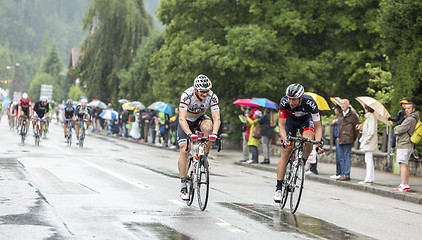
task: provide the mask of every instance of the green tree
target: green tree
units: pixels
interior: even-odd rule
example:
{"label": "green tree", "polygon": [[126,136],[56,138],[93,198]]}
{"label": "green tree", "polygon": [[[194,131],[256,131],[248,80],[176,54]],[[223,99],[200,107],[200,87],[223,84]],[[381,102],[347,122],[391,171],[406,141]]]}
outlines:
{"label": "green tree", "polygon": [[389,71],[390,70],[392,74],[392,79],[391,83],[394,89],[393,99],[391,105],[394,110],[398,110],[400,104],[397,104],[401,98],[408,97],[419,106],[422,106],[422,96],[420,93],[422,89],[422,41],[420,37],[422,33],[422,19],[420,14],[422,11],[422,2],[418,1],[400,0],[380,0],[379,28],[382,39],[382,45],[391,62]]}
{"label": "green tree", "polygon": [[122,70],[118,75],[121,82],[119,86],[120,90],[119,94],[119,98],[127,98],[133,100],[139,100],[145,104],[149,104],[155,101],[155,97],[152,90],[153,80],[149,72],[149,69],[151,65],[150,61],[152,54],[160,48],[164,42],[162,33],[158,31],[153,31],[150,36],[144,38],[141,44],[136,51],[137,53],[134,59],[128,70]]}
{"label": "green tree", "polygon": [[84,92],[78,87],[74,86],[73,86],[71,87],[70,88],[70,89],[68,93],[68,98],[75,100],[78,100],[82,97],[80,96],[85,96]]}
{"label": "green tree", "polygon": [[40,97],[41,84],[42,85],[52,85],[53,87],[53,99],[59,100],[63,100],[64,98],[65,93],[64,93],[62,88],[57,82],[53,76],[47,73],[41,73],[36,75],[36,76],[31,83],[29,89],[28,94],[30,99],[34,102],[38,101]]}
{"label": "green tree", "polygon": [[83,45],[84,56],[80,61],[77,68],[82,85],[86,86],[85,91],[89,98],[95,97],[107,102],[116,101],[118,97],[120,80],[119,81],[118,74],[121,70],[128,69],[139,45],[144,37],[148,36],[152,26],[152,17],[144,10],[143,0],[94,0],[89,11],[83,20],[84,30],[90,33]]}

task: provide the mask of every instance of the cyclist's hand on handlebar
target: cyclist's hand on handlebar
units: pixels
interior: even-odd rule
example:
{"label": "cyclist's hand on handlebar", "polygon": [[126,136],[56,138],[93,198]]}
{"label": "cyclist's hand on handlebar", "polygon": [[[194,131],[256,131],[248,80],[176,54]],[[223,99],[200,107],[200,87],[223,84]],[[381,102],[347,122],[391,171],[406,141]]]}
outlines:
{"label": "cyclist's hand on handlebar", "polygon": [[283,148],[285,148],[286,149],[290,144],[289,140],[283,140],[282,143]]}
{"label": "cyclist's hand on handlebar", "polygon": [[209,135],[209,140],[212,141],[216,141],[217,139],[217,134],[216,134],[212,133],[214,134]]}
{"label": "cyclist's hand on handlebar", "polygon": [[324,151],[323,146],[323,142],[321,139],[321,144],[320,145],[316,147],[316,150],[318,154],[322,154]]}
{"label": "cyclist's hand on handlebar", "polygon": [[191,141],[197,141],[198,139],[198,135],[194,134],[189,134],[188,137],[189,137]]}

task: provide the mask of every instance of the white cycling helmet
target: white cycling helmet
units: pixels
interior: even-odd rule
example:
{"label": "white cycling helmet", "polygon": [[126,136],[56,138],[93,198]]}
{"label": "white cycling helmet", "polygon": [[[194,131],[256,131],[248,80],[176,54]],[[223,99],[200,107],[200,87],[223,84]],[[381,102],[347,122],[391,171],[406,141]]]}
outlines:
{"label": "white cycling helmet", "polygon": [[25,101],[28,97],[28,94],[27,93],[24,93],[23,92],[22,97]]}
{"label": "white cycling helmet", "polygon": [[40,101],[43,102],[48,102],[48,98],[46,96],[42,96],[41,98],[40,96]]}
{"label": "white cycling helmet", "polygon": [[202,91],[207,91],[211,89],[212,88],[212,84],[210,79],[206,76],[202,74],[201,74],[197,76],[194,81],[194,86],[197,90]]}
{"label": "white cycling helmet", "polygon": [[304,92],[304,87],[302,85],[298,84],[290,84],[286,90],[286,96],[290,98],[299,98],[303,96]]}
{"label": "white cycling helmet", "polygon": [[86,104],[88,103],[88,100],[84,98],[82,99],[81,99],[80,103],[83,104],[83,103]]}

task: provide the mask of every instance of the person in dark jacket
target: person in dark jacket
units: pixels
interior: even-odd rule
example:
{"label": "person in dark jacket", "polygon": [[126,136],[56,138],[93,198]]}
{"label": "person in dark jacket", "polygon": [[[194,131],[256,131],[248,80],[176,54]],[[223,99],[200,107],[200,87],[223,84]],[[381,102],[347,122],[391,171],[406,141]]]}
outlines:
{"label": "person in dark jacket", "polygon": [[261,126],[261,136],[262,144],[263,148],[264,160],[261,164],[270,164],[271,141],[274,134],[274,128],[276,124],[276,120],[274,119],[274,115],[272,111],[268,108],[264,110],[264,115],[258,119],[258,122]]}
{"label": "person in dark jacket", "polygon": [[[405,116],[405,105],[410,102],[410,99],[405,97],[400,101],[401,107],[402,109],[398,112],[396,117],[394,118],[389,117],[388,120],[397,123],[397,126],[401,124],[404,120]],[[396,135],[397,134],[393,133],[391,141],[391,144],[390,155],[394,155],[394,153],[396,145]]]}
{"label": "person in dark jacket", "polygon": [[123,127],[124,133],[124,137],[127,138],[128,138],[128,130],[126,126],[128,124],[129,120],[129,111],[125,108],[123,108],[123,111],[121,117],[121,122]]}
{"label": "person in dark jacket", "polygon": [[339,155],[339,161],[341,168],[341,177],[336,180],[343,181],[350,181],[351,159],[351,152],[353,144],[356,139],[358,135],[358,131],[356,127],[359,123],[358,115],[351,109],[349,101],[346,99],[342,99],[340,103],[341,108],[342,112],[338,116],[337,126],[338,132],[338,136],[337,140],[339,149],[338,153]]}

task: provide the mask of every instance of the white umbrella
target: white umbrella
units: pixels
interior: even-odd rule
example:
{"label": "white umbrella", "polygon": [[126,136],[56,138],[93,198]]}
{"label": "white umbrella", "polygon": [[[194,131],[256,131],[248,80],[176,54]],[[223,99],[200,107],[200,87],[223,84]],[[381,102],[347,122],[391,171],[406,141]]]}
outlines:
{"label": "white umbrella", "polygon": [[378,120],[390,126],[392,125],[392,121],[388,121],[388,119],[390,116],[389,112],[387,110],[380,102],[375,99],[371,97],[363,96],[359,97],[354,98],[364,107],[366,105],[370,107],[374,110],[374,114]]}

